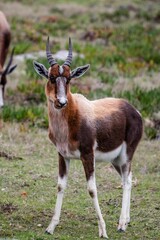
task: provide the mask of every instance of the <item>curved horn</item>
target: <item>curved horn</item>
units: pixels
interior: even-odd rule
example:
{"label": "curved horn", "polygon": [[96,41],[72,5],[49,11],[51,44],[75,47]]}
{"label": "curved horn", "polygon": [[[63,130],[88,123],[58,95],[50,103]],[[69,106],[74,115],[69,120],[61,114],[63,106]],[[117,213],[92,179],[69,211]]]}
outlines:
{"label": "curved horn", "polygon": [[65,61],[63,65],[68,65],[70,68],[70,66],[72,62],[72,47],[71,38],[69,38],[69,50],[67,58]]}
{"label": "curved horn", "polygon": [[50,50],[49,37],[49,35],[47,40],[46,47],[46,54],[48,61],[51,67],[52,66],[54,65],[57,64],[56,60],[53,58]]}

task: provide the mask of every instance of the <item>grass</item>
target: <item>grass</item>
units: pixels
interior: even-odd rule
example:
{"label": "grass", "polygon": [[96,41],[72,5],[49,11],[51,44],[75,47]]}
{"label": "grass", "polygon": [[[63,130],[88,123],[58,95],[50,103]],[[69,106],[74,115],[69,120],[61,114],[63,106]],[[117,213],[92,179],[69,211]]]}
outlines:
{"label": "grass", "polygon": [[[0,211],[2,222],[0,234],[1,238],[12,238],[24,240],[29,239],[98,239],[98,227],[94,209],[91,200],[87,191],[85,178],[81,162],[72,160],[68,185],[65,195],[62,211],[61,221],[53,236],[45,235],[44,231],[50,221],[53,211],[55,205],[58,167],[57,155],[53,146],[48,139],[46,130],[41,130],[38,128],[30,129],[26,125],[10,124],[6,124],[1,132],[1,145],[0,152],[5,152],[13,156],[12,160],[2,157],[0,163],[1,175],[0,180],[1,184]],[[120,185],[120,178],[113,168],[108,164],[98,163],[96,171],[100,205],[106,222],[108,234],[111,239],[153,239],[158,240],[160,236],[159,229],[159,221],[160,211],[159,207],[160,201],[160,188],[159,184],[160,176],[160,167],[158,160],[160,154],[159,141],[142,141],[135,155],[133,162],[133,186],[131,204],[131,224],[125,233],[118,233],[116,229],[121,205],[122,189],[117,187]],[[143,152],[148,152],[147,156]]]}
{"label": "grass", "polygon": [[[102,98],[107,96],[120,97],[127,99],[141,112],[144,120],[148,119],[150,124],[145,125],[144,138],[135,155],[133,163],[134,183],[131,205],[131,225],[124,234],[118,233],[116,229],[120,212],[122,189],[117,189],[120,183],[120,179],[110,165],[98,164],[96,173],[100,204],[107,225],[107,229],[110,239],[152,239],[156,240],[160,239],[159,227],[160,206],[160,189],[159,185],[160,171],[159,158],[160,152],[158,139],[160,135],[159,118],[160,106],[160,84],[159,80],[160,58],[160,5],[156,2],[136,0],[132,1],[108,1],[102,0],[98,2],[94,0],[69,1],[61,0],[54,4],[49,0],[33,1],[22,0],[17,3],[9,0],[1,0],[1,9],[7,11],[7,15],[12,31],[12,41],[10,49],[15,46],[15,55],[45,50],[46,39],[49,35],[53,53],[59,50],[68,48],[68,36],[72,37],[73,45],[73,50],[84,57],[78,56],[73,59],[72,69],[88,63],[91,65],[90,71],[81,79],[71,81],[72,92],[80,92],[90,99]],[[33,59],[27,59],[22,62],[18,62],[18,66],[14,73],[8,76],[7,90],[5,96],[5,106],[0,113],[0,180],[1,184],[0,201],[0,239],[6,238],[22,240],[67,239],[98,239],[98,231],[97,222],[90,198],[87,192],[84,173],[80,162],[72,161],[68,188],[65,197],[60,225],[56,229],[54,236],[45,235],[44,231],[51,218],[56,198],[57,172],[57,155],[53,146],[48,140],[46,129],[48,125],[46,106],[46,98],[44,93],[45,79],[41,79],[33,69]],[[43,58],[36,59],[47,67],[49,66],[47,60]]]}
{"label": "grass", "polygon": [[9,105],[4,107],[2,115],[3,121],[8,122],[16,121],[17,122],[28,122],[30,125],[31,126],[48,127],[48,123],[47,114],[43,107],[37,107],[35,104],[29,107],[27,105],[26,107],[22,106],[13,107],[9,106]]}

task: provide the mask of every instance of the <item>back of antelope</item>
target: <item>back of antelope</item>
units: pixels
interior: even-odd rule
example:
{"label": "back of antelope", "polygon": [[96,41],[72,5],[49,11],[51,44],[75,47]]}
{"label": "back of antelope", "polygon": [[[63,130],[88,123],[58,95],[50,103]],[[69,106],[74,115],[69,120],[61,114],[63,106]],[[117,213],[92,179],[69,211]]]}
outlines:
{"label": "back of antelope", "polygon": [[70,91],[70,82],[72,78],[77,78],[83,75],[88,70],[89,65],[79,67],[71,71],[70,67],[72,60],[72,50],[71,39],[69,39],[69,52],[66,60],[61,67],[52,56],[50,49],[48,37],[46,48],[46,53],[50,68],[47,70],[44,65],[35,61],[34,67],[38,74],[44,77],[48,80],[45,89],[48,104],[49,126],[49,137],[56,147],[59,157],[59,165],[58,188],[57,199],[54,213],[51,222],[46,230],[46,233],[53,234],[55,228],[59,222],[61,210],[64,191],[66,187],[67,179],[69,168],[70,159],[81,159],[85,172],[88,190],[93,202],[96,212],[98,220],[99,234],[100,237],[108,238],[106,231],[105,222],[101,213],[98,200],[95,173],[96,161],[103,161],[110,162],[115,168],[121,177],[123,185],[123,190],[122,207],[118,227],[118,231],[125,231],[128,223],[130,222],[130,205],[132,178],[131,169],[131,160],[142,135],[142,120],[138,111],[126,101],[122,99],[110,98],[106,98],[98,100],[90,101],[80,94],[72,94]]}
{"label": "back of antelope", "polygon": [[3,107],[4,103],[4,96],[5,88],[7,81],[6,75],[10,74],[16,67],[18,65],[15,65],[11,66],[13,58],[14,50],[15,49],[13,49],[9,60],[6,67],[4,69],[4,66],[8,52],[9,47],[11,39],[11,33],[9,24],[3,12],[0,11],[0,108]]}

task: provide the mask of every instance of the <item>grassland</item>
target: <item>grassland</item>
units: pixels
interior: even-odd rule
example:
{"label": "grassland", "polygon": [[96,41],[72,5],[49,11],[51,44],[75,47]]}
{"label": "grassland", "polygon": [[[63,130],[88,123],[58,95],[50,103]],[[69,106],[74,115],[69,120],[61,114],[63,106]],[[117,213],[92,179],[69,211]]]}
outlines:
{"label": "grassland", "polygon": [[[45,80],[40,79],[33,69],[32,59],[17,60],[20,54],[35,53],[45,49],[46,38],[49,34],[53,47],[53,52],[63,49],[67,49],[69,36],[72,37],[74,51],[79,54],[73,60],[72,68],[88,63],[92,64],[90,72],[81,79],[72,81],[72,91],[83,93],[86,97],[93,99],[107,96],[122,97],[128,99],[142,114],[145,126],[143,139],[134,157],[133,164],[133,190],[131,204],[131,224],[128,228],[126,233],[118,233],[116,229],[120,212],[122,192],[118,175],[110,165],[98,164],[96,173],[99,193],[99,199],[110,239],[138,239],[160,239],[160,149],[159,145],[160,133],[160,8],[159,1],[139,0],[109,1],[82,0],[73,1],[61,0],[54,3],[49,0],[19,1],[1,0],[0,9],[5,12],[11,25],[12,33],[12,42],[11,47],[16,46],[14,62],[19,64],[16,71],[8,77],[7,91],[5,98],[5,106],[0,113],[0,239],[37,240],[58,239],[63,240],[82,239],[89,240],[98,239],[98,228],[94,210],[86,189],[86,184],[82,166],[79,161],[72,161],[71,166],[70,177],[63,207],[61,221],[55,232],[54,236],[49,236],[43,233],[51,218],[56,198],[57,172],[57,155],[55,149],[48,140],[47,131],[48,122],[45,96],[44,91]],[[45,58],[38,57],[37,60],[49,66]]]}
{"label": "grassland", "polygon": [[[39,240],[46,239],[87,239],[98,239],[98,228],[95,214],[92,203],[87,191],[85,178],[82,166],[80,161],[72,161],[71,166],[68,185],[64,200],[60,225],[56,229],[54,236],[44,235],[44,231],[50,221],[53,211],[56,197],[57,187],[57,156],[54,148],[47,138],[47,132],[38,128],[31,129],[17,124],[6,124],[1,133],[1,150],[7,155],[1,158],[1,173],[0,177],[1,185],[1,196],[0,201],[1,207],[0,211],[1,219],[0,237],[20,239],[20,240],[33,239]],[[159,141],[144,141],[143,139],[135,155],[133,162],[133,185],[131,205],[131,224],[125,233],[118,233],[116,229],[120,212],[122,192],[119,176],[111,166],[101,163],[97,164],[97,168],[96,172],[97,178],[97,184],[99,192],[99,199],[102,210],[107,226],[108,234],[111,239],[138,239],[160,239],[160,233],[159,231],[160,225],[159,219],[160,215],[160,187],[159,183],[160,179],[160,166],[158,160],[160,154]]]}

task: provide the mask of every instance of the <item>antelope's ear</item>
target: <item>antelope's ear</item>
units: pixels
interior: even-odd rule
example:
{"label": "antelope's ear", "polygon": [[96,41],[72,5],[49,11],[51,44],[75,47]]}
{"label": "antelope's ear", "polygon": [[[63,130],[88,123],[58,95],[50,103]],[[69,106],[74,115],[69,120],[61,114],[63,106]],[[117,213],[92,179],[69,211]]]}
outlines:
{"label": "antelope's ear", "polygon": [[79,68],[74,69],[71,73],[71,78],[79,78],[80,77],[89,69],[90,65],[88,63],[87,65],[78,67]]}
{"label": "antelope's ear", "polygon": [[6,73],[7,74],[9,74],[14,71],[14,70],[17,66],[17,64],[14,65],[10,67],[9,68]]}
{"label": "antelope's ear", "polygon": [[43,64],[39,63],[35,61],[33,63],[35,71],[40,75],[43,77],[46,77],[44,78],[48,79],[48,71]]}

